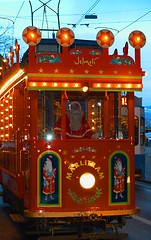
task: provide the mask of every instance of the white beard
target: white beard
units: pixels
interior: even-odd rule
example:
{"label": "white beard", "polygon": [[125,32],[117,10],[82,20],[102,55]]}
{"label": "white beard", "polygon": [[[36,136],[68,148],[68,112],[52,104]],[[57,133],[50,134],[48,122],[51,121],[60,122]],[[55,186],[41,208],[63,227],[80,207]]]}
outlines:
{"label": "white beard", "polygon": [[52,164],[51,163],[47,163],[47,166],[50,173],[52,172]]}
{"label": "white beard", "polygon": [[118,165],[118,168],[121,173],[122,170],[122,164],[120,163],[116,164]]}
{"label": "white beard", "polygon": [[71,115],[70,116],[70,120],[69,118],[70,122],[70,127],[72,131],[78,131],[81,127],[82,123],[81,122],[82,120],[82,116],[80,114],[74,113]]}

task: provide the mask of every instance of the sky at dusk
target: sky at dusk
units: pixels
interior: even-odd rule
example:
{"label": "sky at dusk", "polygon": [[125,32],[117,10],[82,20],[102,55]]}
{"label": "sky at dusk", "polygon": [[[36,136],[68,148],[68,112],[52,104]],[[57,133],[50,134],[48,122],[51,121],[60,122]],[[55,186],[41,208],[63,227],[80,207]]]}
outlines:
{"label": "sky at dusk", "polygon": [[[151,106],[151,1],[149,0],[138,1],[134,0],[121,1],[117,0],[116,1],[112,0],[107,1],[103,0],[60,0],[59,9],[60,27],[66,27],[71,28],[74,32],[76,39],[86,39],[95,40],[97,32],[104,28],[110,29],[115,36],[115,42],[109,50],[111,55],[117,47],[119,54],[123,54],[123,48],[128,39],[130,33],[135,30],[141,30],[145,35],[147,40],[145,45],[141,50],[142,70],[147,72],[147,76],[143,77],[143,82],[144,86],[143,91],[139,93],[135,93],[135,95],[142,98],[144,106]],[[8,33],[11,34],[14,39],[18,39],[18,41],[21,46],[22,55],[28,46],[22,41],[22,33],[25,28],[32,25],[31,11],[33,14],[33,25],[39,28],[52,29],[58,29],[57,9],[59,0],[31,0],[30,2],[27,0],[0,0],[0,26],[3,26],[3,29],[0,29],[0,37],[8,28]],[[41,36],[45,38],[52,37],[52,32],[43,31]],[[93,14],[97,15],[97,19],[86,19],[83,17],[87,14]],[[133,57],[134,55],[134,49],[129,45],[129,55]]]}

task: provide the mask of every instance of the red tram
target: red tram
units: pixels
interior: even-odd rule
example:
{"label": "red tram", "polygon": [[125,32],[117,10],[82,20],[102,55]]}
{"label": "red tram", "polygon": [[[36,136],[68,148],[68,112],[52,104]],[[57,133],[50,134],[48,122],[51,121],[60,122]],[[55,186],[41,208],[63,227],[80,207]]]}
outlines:
{"label": "red tram", "polygon": [[117,48],[113,54],[109,54],[109,46],[114,42],[114,37],[109,30],[101,30],[97,36],[97,41],[79,40],[74,40],[73,32],[65,27],[58,31],[55,39],[41,39],[38,30],[34,27],[28,27],[24,36],[29,46],[21,61],[19,59],[19,45],[17,41],[14,52],[10,49],[10,56],[1,67],[0,100],[0,171],[5,200],[8,202],[34,224],[39,232],[54,234],[61,229],[65,231],[68,225],[68,231],[76,228],[79,239],[87,239],[92,232],[88,233],[90,229],[98,226],[104,230],[98,237],[105,236],[105,229],[116,229],[124,225],[123,217],[130,214],[136,214],[139,210],[135,207],[134,146],[134,91],[142,91],[142,79],[144,75],[140,65],[140,49],[145,43],[144,33],[137,31],[132,32],[129,38],[129,43],[135,47],[135,55],[134,59],[128,55],[128,42],[123,49],[123,54],[119,56]]}

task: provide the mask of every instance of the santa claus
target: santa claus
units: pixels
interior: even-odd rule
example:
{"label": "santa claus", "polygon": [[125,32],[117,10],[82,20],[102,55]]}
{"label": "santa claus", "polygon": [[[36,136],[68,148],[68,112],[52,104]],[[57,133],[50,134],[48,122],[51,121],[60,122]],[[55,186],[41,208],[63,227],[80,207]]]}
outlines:
{"label": "santa claus", "polygon": [[47,202],[48,196],[49,196],[52,201],[54,199],[52,195],[55,191],[55,182],[56,168],[55,170],[52,166],[52,161],[48,158],[47,158],[44,164],[43,171],[43,181],[44,179],[43,186],[43,192],[45,195],[45,199]]}
{"label": "santa claus", "polygon": [[[76,101],[69,103],[69,107],[67,112],[66,121],[66,138],[75,138],[79,139],[80,138],[92,138],[94,134],[91,128],[88,124],[84,117],[84,113],[79,102],[74,102]],[[54,130],[54,133],[57,139],[61,137],[61,118],[60,118]]]}
{"label": "santa claus", "polygon": [[114,168],[114,187],[113,191],[116,193],[115,198],[116,199],[118,199],[118,195],[122,198],[123,198],[123,194],[122,194],[124,191],[124,185],[125,173],[125,169],[122,165],[122,162],[120,158],[117,158],[116,161]]}

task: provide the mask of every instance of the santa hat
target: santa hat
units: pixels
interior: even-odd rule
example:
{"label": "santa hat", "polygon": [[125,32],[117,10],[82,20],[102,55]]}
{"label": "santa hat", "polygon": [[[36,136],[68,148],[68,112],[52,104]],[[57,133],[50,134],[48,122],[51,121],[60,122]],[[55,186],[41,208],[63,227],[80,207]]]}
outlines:
{"label": "santa hat", "polygon": [[52,163],[52,162],[48,157],[46,160],[46,163]]}
{"label": "santa hat", "polygon": [[70,111],[73,105],[78,105],[79,109],[82,110],[80,103],[78,101],[74,101],[70,103],[69,105],[69,109]]}
{"label": "santa hat", "polygon": [[116,158],[116,162],[121,162],[123,161],[119,158]]}

